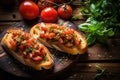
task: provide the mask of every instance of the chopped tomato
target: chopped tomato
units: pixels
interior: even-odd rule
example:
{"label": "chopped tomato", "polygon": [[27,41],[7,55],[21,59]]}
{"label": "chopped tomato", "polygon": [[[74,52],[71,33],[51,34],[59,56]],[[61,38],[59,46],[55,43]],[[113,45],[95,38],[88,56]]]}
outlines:
{"label": "chopped tomato", "polygon": [[9,42],[12,47],[16,47],[16,42],[14,40],[10,40],[10,42]]}
{"label": "chopped tomato", "polygon": [[41,26],[41,29],[45,31],[48,31],[48,28],[45,26]]}
{"label": "chopped tomato", "polygon": [[69,42],[64,45],[67,47],[72,47],[73,45],[73,44]]}
{"label": "chopped tomato", "polygon": [[63,44],[63,41],[61,37],[59,40],[60,45],[61,44]]}
{"label": "chopped tomato", "polygon": [[15,32],[14,31],[13,36],[17,36],[18,34],[19,33]]}
{"label": "chopped tomato", "polygon": [[78,39],[75,39],[75,44],[76,46],[80,44],[78,43],[80,43]]}
{"label": "chopped tomato", "polygon": [[24,32],[24,37],[25,39],[29,39],[30,37],[26,34],[28,33]]}
{"label": "chopped tomato", "polygon": [[31,39],[28,39],[27,43],[34,45],[33,42],[34,42],[34,38],[29,38]]}
{"label": "chopped tomato", "polygon": [[45,49],[44,49],[40,52],[44,55],[46,54],[46,53]]}
{"label": "chopped tomato", "polygon": [[72,38],[72,36],[67,36],[66,38],[67,40],[71,40]]}
{"label": "chopped tomato", "polygon": [[57,27],[57,25],[56,24],[52,24],[51,28],[52,27],[54,29],[58,28]]}
{"label": "chopped tomato", "polygon": [[64,32],[65,36],[67,34],[73,34],[74,32],[74,30],[73,29],[69,29]]}
{"label": "chopped tomato", "polygon": [[45,32],[44,31],[40,31],[40,36],[41,38],[45,38]]}
{"label": "chopped tomato", "polygon": [[63,30],[64,28],[64,26],[60,26],[60,30]]}
{"label": "chopped tomato", "polygon": [[45,38],[49,38],[49,34],[45,34]]}
{"label": "chopped tomato", "polygon": [[42,44],[39,49],[40,53],[43,49],[44,51],[44,46]]}
{"label": "chopped tomato", "polygon": [[21,52],[22,51],[26,48],[22,45],[18,47],[20,48]]}
{"label": "chopped tomato", "polygon": [[63,33],[66,35],[72,33],[68,30]]}
{"label": "chopped tomato", "polygon": [[33,54],[31,53],[29,53],[29,58],[33,58]]}
{"label": "chopped tomato", "polygon": [[74,33],[74,30],[73,29],[69,29],[70,32],[73,33]]}
{"label": "chopped tomato", "polygon": [[38,62],[42,60],[42,57],[41,56],[37,56],[32,58],[33,60]]}
{"label": "chopped tomato", "polygon": [[55,37],[55,33],[53,32],[51,33],[49,33],[49,39],[51,39]]}

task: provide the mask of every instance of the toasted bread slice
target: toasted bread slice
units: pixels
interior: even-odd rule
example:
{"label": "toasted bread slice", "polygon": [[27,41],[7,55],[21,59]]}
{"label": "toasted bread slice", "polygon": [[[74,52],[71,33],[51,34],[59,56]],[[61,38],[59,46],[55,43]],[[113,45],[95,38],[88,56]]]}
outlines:
{"label": "toasted bread slice", "polygon": [[25,65],[26,65],[33,68],[37,70],[42,70],[42,68],[47,69],[48,69],[52,68],[53,64],[53,60],[51,55],[48,49],[42,44],[36,40],[31,36],[27,33],[17,28],[12,28],[10,29],[9,29],[2,39],[1,43],[4,48],[5,46],[5,50],[6,48],[14,58],[15,57],[18,60]]}
{"label": "toasted bread slice", "polygon": [[47,23],[39,23],[35,25],[31,28],[30,33],[33,37],[37,39],[44,44],[49,47],[52,47],[64,52],[74,55],[81,54],[85,53],[85,52],[87,48],[87,43],[85,38],[82,34],[71,28],[63,26],[57,25],[59,24]]}

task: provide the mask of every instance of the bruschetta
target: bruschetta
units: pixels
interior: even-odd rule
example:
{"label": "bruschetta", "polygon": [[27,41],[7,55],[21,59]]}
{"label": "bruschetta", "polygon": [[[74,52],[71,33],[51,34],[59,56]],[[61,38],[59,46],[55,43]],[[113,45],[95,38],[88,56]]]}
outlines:
{"label": "bruschetta", "polygon": [[33,68],[37,70],[42,70],[44,67],[44,69],[48,69],[52,68],[53,64],[53,59],[49,51],[44,45],[39,42],[29,34],[26,32],[20,29],[16,28],[12,28],[6,31],[8,32],[4,35],[4,36],[1,41],[2,46],[10,52],[10,54],[18,60],[25,65],[26,65]]}
{"label": "bruschetta", "polygon": [[87,48],[87,43],[85,37],[80,33],[73,29],[69,27],[63,26],[57,25],[59,24],[47,23],[39,23],[35,25],[31,28],[30,33],[33,37],[37,39],[41,42],[47,46],[52,48],[56,48],[58,50],[74,55],[81,54],[85,53],[85,52]]}

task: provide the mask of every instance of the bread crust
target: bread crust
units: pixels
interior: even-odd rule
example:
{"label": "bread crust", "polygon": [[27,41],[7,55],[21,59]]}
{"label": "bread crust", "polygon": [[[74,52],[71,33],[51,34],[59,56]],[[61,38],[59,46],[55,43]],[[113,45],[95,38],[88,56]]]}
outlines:
{"label": "bread crust", "polygon": [[[9,53],[18,60],[25,65],[26,65],[33,68],[37,70],[42,70],[42,68],[47,69],[49,69],[53,67],[53,59],[48,49],[44,46],[44,49],[46,53],[45,58],[46,56],[46,60],[40,62],[36,62],[29,59],[30,58],[25,58],[23,55],[23,53],[14,51],[13,46],[11,46],[10,41],[12,38],[13,37],[11,37],[13,32],[17,31],[18,32],[23,32],[23,31],[17,28],[12,28],[8,30],[7,31],[7,32],[4,36],[1,41],[2,46],[6,48],[4,49],[6,49],[11,52]],[[36,43],[42,45],[44,45],[39,42]]]}
{"label": "bread crust", "polygon": [[54,42],[47,40],[41,38],[40,35],[41,30],[36,28],[36,27],[40,26],[38,27],[43,26],[45,26],[49,28],[50,26],[55,25],[59,27],[61,27],[57,24],[49,23],[39,23],[35,25],[31,28],[30,33],[33,37],[37,39],[44,44],[49,47],[52,47],[64,52],[68,53],[72,55],[82,54],[86,52],[87,48],[87,43],[85,37],[86,36],[83,36],[79,31],[78,33],[75,29],[74,32],[74,34],[78,36],[76,37],[81,39],[81,43],[77,46],[73,46],[72,48],[66,47],[65,45],[61,44],[58,43],[60,42]]}

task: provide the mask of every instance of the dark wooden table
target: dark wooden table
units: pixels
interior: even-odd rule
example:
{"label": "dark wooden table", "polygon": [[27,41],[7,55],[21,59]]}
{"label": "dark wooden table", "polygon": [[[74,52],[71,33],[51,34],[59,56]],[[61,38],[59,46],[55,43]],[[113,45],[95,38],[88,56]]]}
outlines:
{"label": "dark wooden table", "polygon": [[[117,36],[118,38],[115,37],[113,40],[113,38],[108,40],[108,43],[105,45],[101,45],[103,44],[96,43],[93,45],[88,47],[88,49],[86,53],[80,56],[79,60],[77,62],[74,66],[64,72],[64,75],[59,75],[60,78],[59,79],[63,80],[120,80],[120,40],[120,36]],[[4,8],[1,5],[0,10],[0,33],[10,26],[13,25],[18,22],[22,21],[22,19],[19,13],[17,8],[9,10]],[[0,80],[21,80],[21,79],[4,71],[5,70],[0,69]],[[105,74],[102,74],[99,79],[95,79],[95,76],[99,74],[101,72],[97,70],[97,66],[101,67],[104,71],[105,69]],[[77,25],[83,21],[81,20],[77,20],[79,21],[73,21],[73,23],[75,23]],[[57,79],[55,80],[58,80],[58,77]],[[23,78],[22,80],[24,80]]]}

